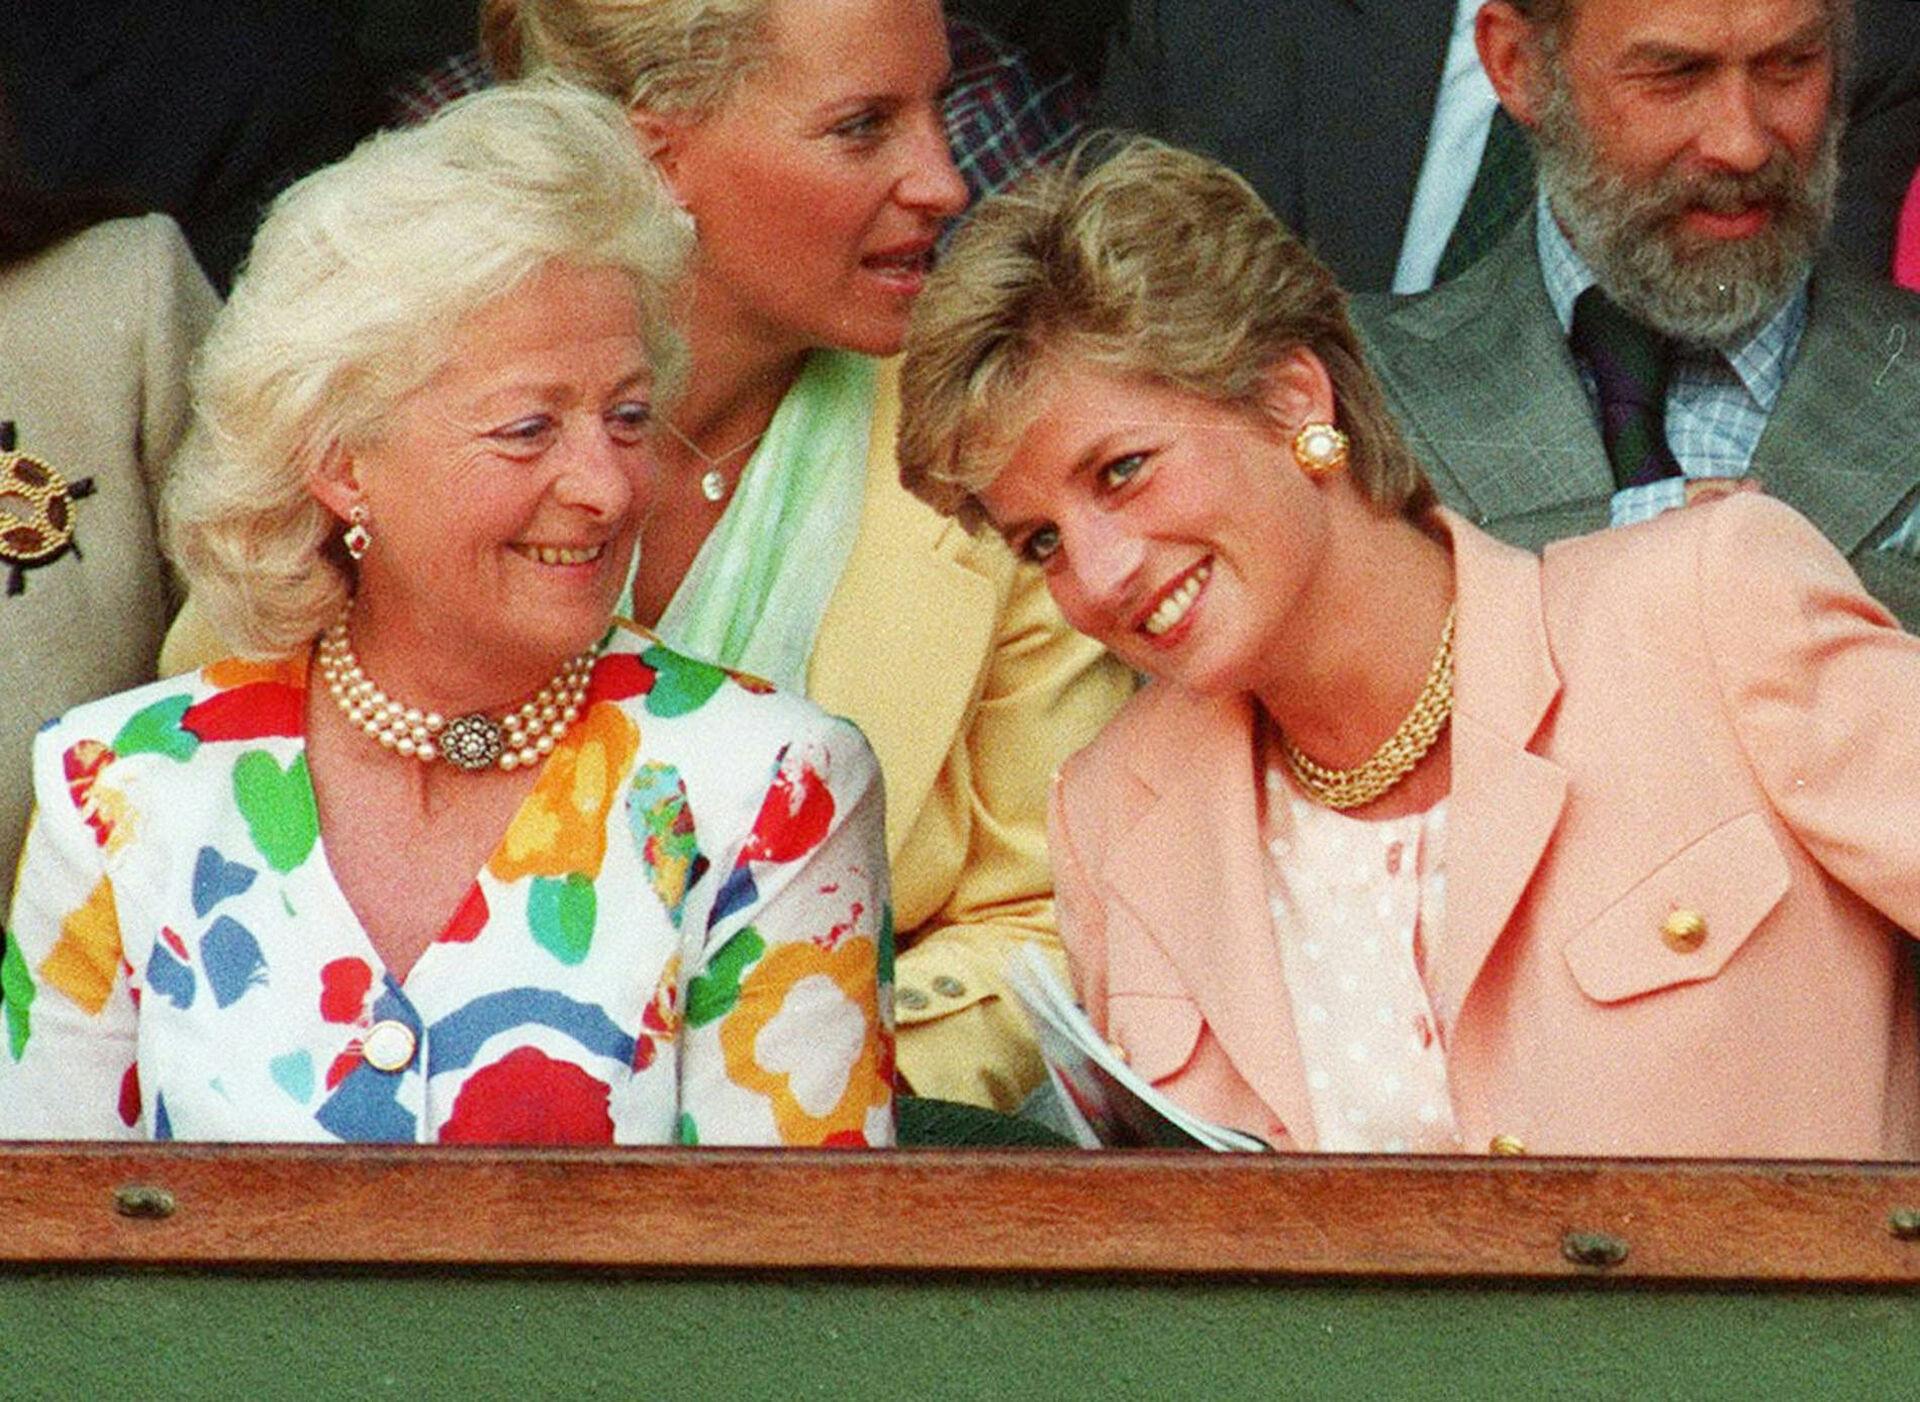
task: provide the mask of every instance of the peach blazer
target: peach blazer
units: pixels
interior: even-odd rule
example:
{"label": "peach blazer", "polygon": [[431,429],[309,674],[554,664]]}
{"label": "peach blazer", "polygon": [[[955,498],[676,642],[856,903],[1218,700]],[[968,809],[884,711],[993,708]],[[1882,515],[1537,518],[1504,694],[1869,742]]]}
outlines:
{"label": "peach blazer", "polygon": [[[1920,1148],[1920,1081],[1913,982],[1897,930],[1920,927],[1920,640],[1898,630],[1825,539],[1785,505],[1745,494],[1527,555],[1442,512],[1453,542],[1458,593],[1446,925],[1428,958],[1457,1120],[1467,1146],[1555,1154],[1912,1158]],[[1251,700],[1211,700],[1155,684],[1063,770],[1050,817],[1063,938],[1088,1012],[1140,1071],[1190,1109],[1299,1150],[1317,1142],[1257,846]],[[1697,946],[1668,929],[1677,911],[1705,920]]]}

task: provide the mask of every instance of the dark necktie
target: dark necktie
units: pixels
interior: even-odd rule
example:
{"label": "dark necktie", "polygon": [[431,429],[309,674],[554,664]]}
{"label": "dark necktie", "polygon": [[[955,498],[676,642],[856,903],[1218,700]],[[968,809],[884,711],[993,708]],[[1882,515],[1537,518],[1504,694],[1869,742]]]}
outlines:
{"label": "dark necktie", "polygon": [[1672,352],[1672,341],[1625,313],[1596,286],[1582,293],[1576,302],[1570,341],[1571,349],[1593,377],[1598,396],[1600,428],[1617,487],[1639,486],[1682,473],[1666,441],[1665,406]]}
{"label": "dark necktie", "polygon": [[1503,107],[1496,107],[1473,185],[1443,251],[1435,273],[1436,286],[1468,268],[1496,244],[1532,200],[1534,190],[1534,162],[1526,134]]}

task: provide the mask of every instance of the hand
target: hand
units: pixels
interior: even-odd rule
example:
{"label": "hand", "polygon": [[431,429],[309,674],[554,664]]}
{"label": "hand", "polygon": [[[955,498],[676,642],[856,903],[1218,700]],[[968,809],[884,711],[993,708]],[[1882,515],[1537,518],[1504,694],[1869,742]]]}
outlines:
{"label": "hand", "polygon": [[1734,478],[1705,478],[1688,480],[1685,489],[1685,501],[1688,506],[1712,501],[1741,492],[1763,493],[1764,489],[1758,481],[1751,477]]}

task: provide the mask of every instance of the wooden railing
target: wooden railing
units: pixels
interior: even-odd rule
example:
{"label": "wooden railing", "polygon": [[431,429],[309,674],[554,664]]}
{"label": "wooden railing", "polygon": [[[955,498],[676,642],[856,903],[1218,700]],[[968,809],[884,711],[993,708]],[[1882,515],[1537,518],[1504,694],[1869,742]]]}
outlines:
{"label": "wooden railing", "polygon": [[10,1264],[149,1263],[211,1267],[363,1265],[738,1270],[1121,1272],[1357,1278],[1594,1278],[1626,1281],[1920,1283],[1920,1165],[1218,1156],[1199,1154],[978,1151],[821,1152],[742,1150],[505,1151],[447,1148],[17,1145],[0,1149],[0,1260]]}

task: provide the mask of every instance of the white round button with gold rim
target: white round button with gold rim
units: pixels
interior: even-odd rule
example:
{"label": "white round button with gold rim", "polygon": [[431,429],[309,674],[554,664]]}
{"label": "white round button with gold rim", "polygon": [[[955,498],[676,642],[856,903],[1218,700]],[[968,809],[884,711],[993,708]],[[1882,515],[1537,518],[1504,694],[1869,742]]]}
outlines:
{"label": "white round button with gold rim", "polygon": [[415,1035],[406,1024],[392,1019],[375,1023],[367,1032],[362,1043],[363,1056],[368,1064],[382,1071],[393,1072],[405,1068],[413,1058],[416,1046]]}

